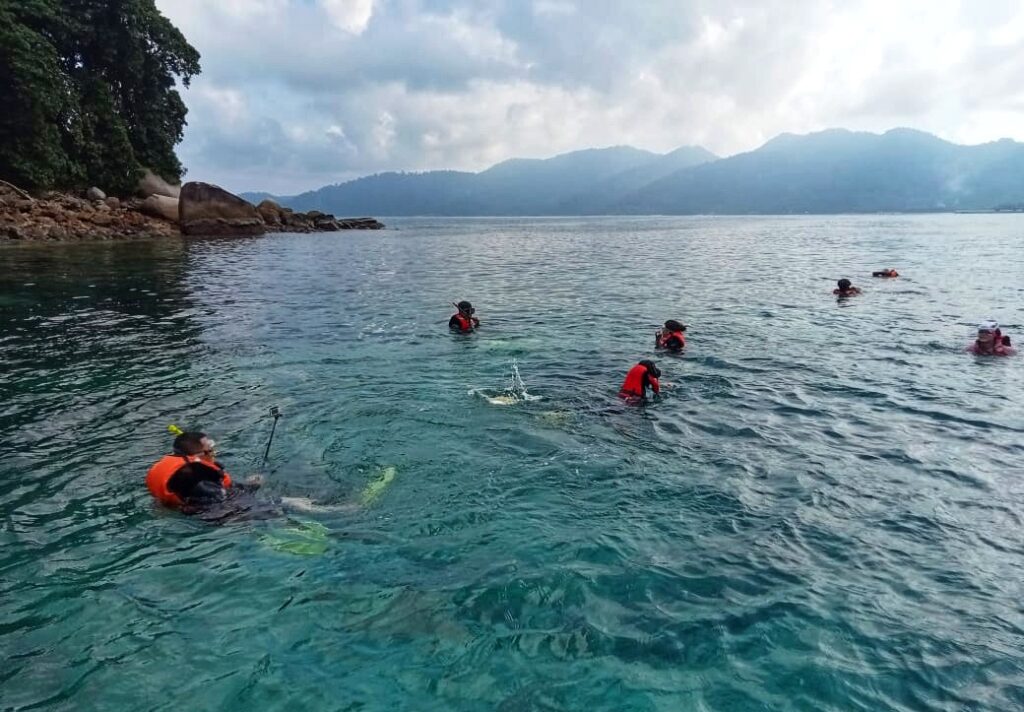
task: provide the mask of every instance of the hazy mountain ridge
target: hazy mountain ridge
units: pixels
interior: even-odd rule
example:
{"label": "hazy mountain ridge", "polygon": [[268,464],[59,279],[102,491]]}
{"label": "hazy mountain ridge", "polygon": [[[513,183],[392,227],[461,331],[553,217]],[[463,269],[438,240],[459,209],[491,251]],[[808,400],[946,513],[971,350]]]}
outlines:
{"label": "hazy mountain ridge", "polygon": [[[510,159],[479,173],[436,171],[420,173],[382,173],[290,197],[273,198],[283,205],[298,210],[319,210],[341,215],[368,214],[387,216],[420,215],[548,215],[571,214],[585,208],[588,213],[601,213],[601,206],[622,195],[622,190],[608,192],[619,180],[627,190],[650,182],[643,172],[649,169],[651,176],[656,177],[698,162],[715,159],[714,155],[699,147],[684,147],[665,156],[626,146],[572,152],[547,159]],[[269,197],[264,193],[242,193],[249,200]]]}
{"label": "hazy mountain ridge", "polygon": [[781,135],[757,150],[682,171],[654,182],[617,201],[610,212],[638,214],[773,214],[988,209],[1024,197],[1024,144],[1006,140],[975,146],[959,146],[922,132],[896,128],[882,135],[833,130],[803,136]]}
{"label": "hazy mountain ridge", "polygon": [[511,159],[480,173],[446,171],[380,174],[278,200],[297,210],[317,209],[337,214],[485,216],[506,215],[695,214],[764,214],[981,210],[1024,202],[1024,145],[1008,139],[972,146],[958,145],[914,129],[894,129],[882,134],[833,129],[805,135],[782,134],[755,150],[720,160],[702,147],[688,146],[663,156],[625,146],[579,151],[545,159]]}

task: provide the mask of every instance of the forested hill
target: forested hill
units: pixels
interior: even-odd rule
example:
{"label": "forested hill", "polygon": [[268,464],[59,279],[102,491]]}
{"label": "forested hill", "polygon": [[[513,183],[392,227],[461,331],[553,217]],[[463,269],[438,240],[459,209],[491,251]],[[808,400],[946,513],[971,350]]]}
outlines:
{"label": "forested hill", "polygon": [[199,54],[158,10],[153,0],[0,0],[0,178],[28,189],[63,189],[96,185],[111,193],[128,193],[134,188],[143,166],[176,183],[184,173],[174,148],[181,141],[187,109],[175,87],[179,79],[185,87],[200,70]]}
{"label": "forested hill", "polygon": [[[541,215],[601,212],[609,202],[657,177],[667,175],[679,169],[715,159],[714,155],[700,147],[685,147],[667,155],[660,155],[630,147],[621,146],[572,152],[547,159],[511,159],[479,173],[436,171],[421,173],[384,173],[278,200],[283,204],[298,210],[316,209],[339,214],[415,215]],[[247,198],[266,197],[260,194],[245,194]]]}
{"label": "forested hill", "polygon": [[1024,145],[1008,139],[974,146],[956,145],[927,133],[909,129],[896,129],[880,134],[832,130],[802,136],[783,134],[757,150],[673,174],[622,197],[608,207],[611,212],[652,214],[764,214],[966,210],[984,210],[1024,200]]}

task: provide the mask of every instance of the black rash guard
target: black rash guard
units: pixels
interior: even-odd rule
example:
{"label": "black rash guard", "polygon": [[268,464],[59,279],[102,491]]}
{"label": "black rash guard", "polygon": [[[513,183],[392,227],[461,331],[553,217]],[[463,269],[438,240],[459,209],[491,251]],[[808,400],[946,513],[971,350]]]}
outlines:
{"label": "black rash guard", "polygon": [[200,462],[194,462],[186,464],[174,473],[167,482],[167,489],[180,498],[183,503],[190,504],[209,500],[217,497],[217,490],[223,493],[224,489],[223,485],[224,475],[222,469]]}

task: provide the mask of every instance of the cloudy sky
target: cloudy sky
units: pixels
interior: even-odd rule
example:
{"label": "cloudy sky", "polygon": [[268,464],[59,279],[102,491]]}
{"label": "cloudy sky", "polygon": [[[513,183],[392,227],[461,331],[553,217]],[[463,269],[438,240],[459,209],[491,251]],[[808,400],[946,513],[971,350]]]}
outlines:
{"label": "cloudy sky", "polygon": [[216,182],[230,189],[292,193],[384,170],[451,168],[476,170],[513,156],[544,157],[579,148],[626,144],[660,152],[695,143],[724,156],[754,148],[780,132],[808,132],[836,126],[875,131],[910,125],[965,144],[1024,134],[1024,2],[1017,0],[398,0],[156,0],[203,56],[203,73],[186,93],[190,124],[180,152],[192,178]]}

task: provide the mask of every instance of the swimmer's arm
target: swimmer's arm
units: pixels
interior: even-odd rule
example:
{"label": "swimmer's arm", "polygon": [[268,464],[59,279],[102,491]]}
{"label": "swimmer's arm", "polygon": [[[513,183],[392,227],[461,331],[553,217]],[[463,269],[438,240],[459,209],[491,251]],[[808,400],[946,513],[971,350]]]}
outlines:
{"label": "swimmer's arm", "polygon": [[653,376],[649,376],[649,382],[651,386],[653,392],[656,396],[660,393],[660,389],[659,380]]}

